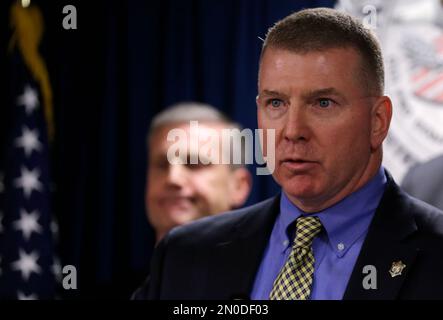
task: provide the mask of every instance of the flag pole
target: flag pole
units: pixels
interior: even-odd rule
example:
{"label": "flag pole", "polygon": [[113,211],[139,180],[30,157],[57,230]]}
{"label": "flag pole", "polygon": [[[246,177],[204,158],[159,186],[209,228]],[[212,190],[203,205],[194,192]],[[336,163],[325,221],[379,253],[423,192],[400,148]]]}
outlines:
{"label": "flag pole", "polygon": [[49,76],[46,65],[38,49],[44,30],[44,25],[42,13],[36,5],[31,5],[31,0],[21,0],[12,4],[10,12],[10,21],[13,33],[9,46],[11,52],[16,46],[21,54],[26,65],[39,85],[41,90],[43,101],[45,118],[49,141],[52,142],[54,138],[55,130],[53,110],[53,96]]}

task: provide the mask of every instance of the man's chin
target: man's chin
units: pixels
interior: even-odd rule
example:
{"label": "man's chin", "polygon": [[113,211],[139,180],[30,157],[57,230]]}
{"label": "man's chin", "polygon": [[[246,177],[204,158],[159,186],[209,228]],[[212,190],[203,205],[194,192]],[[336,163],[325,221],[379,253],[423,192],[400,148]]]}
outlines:
{"label": "man's chin", "polygon": [[312,199],[318,198],[319,194],[314,184],[312,183],[306,183],[294,181],[290,181],[289,183],[283,184],[282,188],[286,195],[292,200],[304,201]]}
{"label": "man's chin", "polygon": [[175,224],[179,225],[187,223],[192,221],[201,217],[201,216],[198,212],[194,211],[173,210],[169,212],[169,216],[171,220]]}

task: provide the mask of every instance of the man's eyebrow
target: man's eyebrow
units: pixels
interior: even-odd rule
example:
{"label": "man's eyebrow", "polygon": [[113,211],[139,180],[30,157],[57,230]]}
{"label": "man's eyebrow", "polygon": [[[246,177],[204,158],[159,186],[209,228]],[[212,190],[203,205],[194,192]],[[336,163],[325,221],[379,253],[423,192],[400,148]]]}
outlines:
{"label": "man's eyebrow", "polygon": [[332,95],[337,96],[342,99],[346,100],[344,96],[336,89],[332,87],[328,87],[330,88],[325,88],[316,90],[312,90],[304,93],[302,95],[303,99],[307,100],[319,97],[326,95]]}
{"label": "man's eyebrow", "polygon": [[[307,91],[308,92],[303,92],[301,95],[303,100],[310,100],[324,96],[331,95],[335,96],[342,100],[346,102],[347,100],[343,94],[342,94],[336,89],[332,87],[327,87],[329,88],[325,88]],[[258,97],[268,96],[269,97],[277,97],[285,99],[289,99],[288,95],[284,93],[272,90],[265,89],[260,93],[259,93]]]}
{"label": "man's eyebrow", "polygon": [[259,96],[269,96],[276,97],[288,98],[288,95],[285,94],[277,91],[270,90],[264,89],[260,94],[259,92]]}
{"label": "man's eyebrow", "polygon": [[156,161],[163,161],[167,160],[167,153],[159,153],[161,154],[157,154],[152,157],[151,160]]}

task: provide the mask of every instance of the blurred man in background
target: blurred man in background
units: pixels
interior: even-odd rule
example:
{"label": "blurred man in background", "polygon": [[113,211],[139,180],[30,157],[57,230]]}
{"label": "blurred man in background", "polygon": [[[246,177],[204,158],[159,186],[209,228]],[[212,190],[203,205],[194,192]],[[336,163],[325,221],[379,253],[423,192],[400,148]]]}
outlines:
{"label": "blurred man in background", "polygon": [[[242,206],[246,201],[251,189],[252,179],[250,174],[243,164],[229,164],[213,163],[205,164],[200,161],[208,155],[202,153],[211,131],[216,133],[219,143],[224,149],[219,152],[229,152],[226,146],[222,144],[221,134],[223,129],[236,129],[241,130],[239,126],[231,121],[218,110],[208,105],[193,102],[173,105],[157,115],[152,121],[148,135],[148,142],[149,163],[147,172],[146,199],[147,216],[156,233],[156,242],[160,241],[167,232],[176,226],[185,224],[199,218],[223,212]],[[171,164],[168,160],[168,149],[174,145],[186,151],[185,158],[182,164]],[[168,133],[175,129],[180,129],[186,134],[186,138],[178,141],[168,141]],[[198,121],[198,143],[191,142],[192,137],[190,121]],[[237,148],[232,150],[232,154],[243,152]],[[192,163],[191,158],[198,159],[197,163]]]}
{"label": "blurred man in background", "polygon": [[426,162],[417,165],[411,168],[405,177],[402,183],[402,188],[411,195],[443,210],[443,155]]}

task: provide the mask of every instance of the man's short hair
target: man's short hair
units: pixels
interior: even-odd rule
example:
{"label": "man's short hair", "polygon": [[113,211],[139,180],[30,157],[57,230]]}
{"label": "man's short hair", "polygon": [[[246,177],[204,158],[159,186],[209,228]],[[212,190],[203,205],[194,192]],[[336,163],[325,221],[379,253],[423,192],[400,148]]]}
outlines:
{"label": "man's short hair", "polygon": [[301,54],[328,49],[341,48],[353,48],[358,52],[361,58],[362,66],[362,79],[371,95],[382,95],[384,91],[384,71],[383,60],[380,45],[374,34],[359,21],[349,15],[330,8],[315,8],[313,9],[307,9],[296,12],[277,22],[274,26],[269,29],[263,44],[261,54],[261,58],[267,48],[282,49]]}
{"label": "man's short hair", "polygon": [[[181,102],[168,107],[154,117],[148,129],[147,142],[149,149],[149,142],[154,133],[160,128],[167,125],[190,123],[190,121],[196,121],[204,123],[212,122],[224,124],[227,129],[235,129],[232,139],[236,139],[241,144],[231,143],[233,149],[230,150],[231,160],[230,158],[231,167],[234,169],[244,166],[246,161],[250,156],[246,143],[241,136],[242,126],[235,122],[211,105],[198,102]],[[234,164],[233,161],[234,154],[241,154],[241,164]]]}
{"label": "man's short hair", "polygon": [[190,121],[213,122],[225,123],[229,127],[236,127],[240,128],[240,126],[232,121],[221,112],[211,105],[197,102],[183,102],[175,104],[168,107],[155,116],[151,122],[148,133],[149,137],[160,127],[176,123],[189,123]]}

